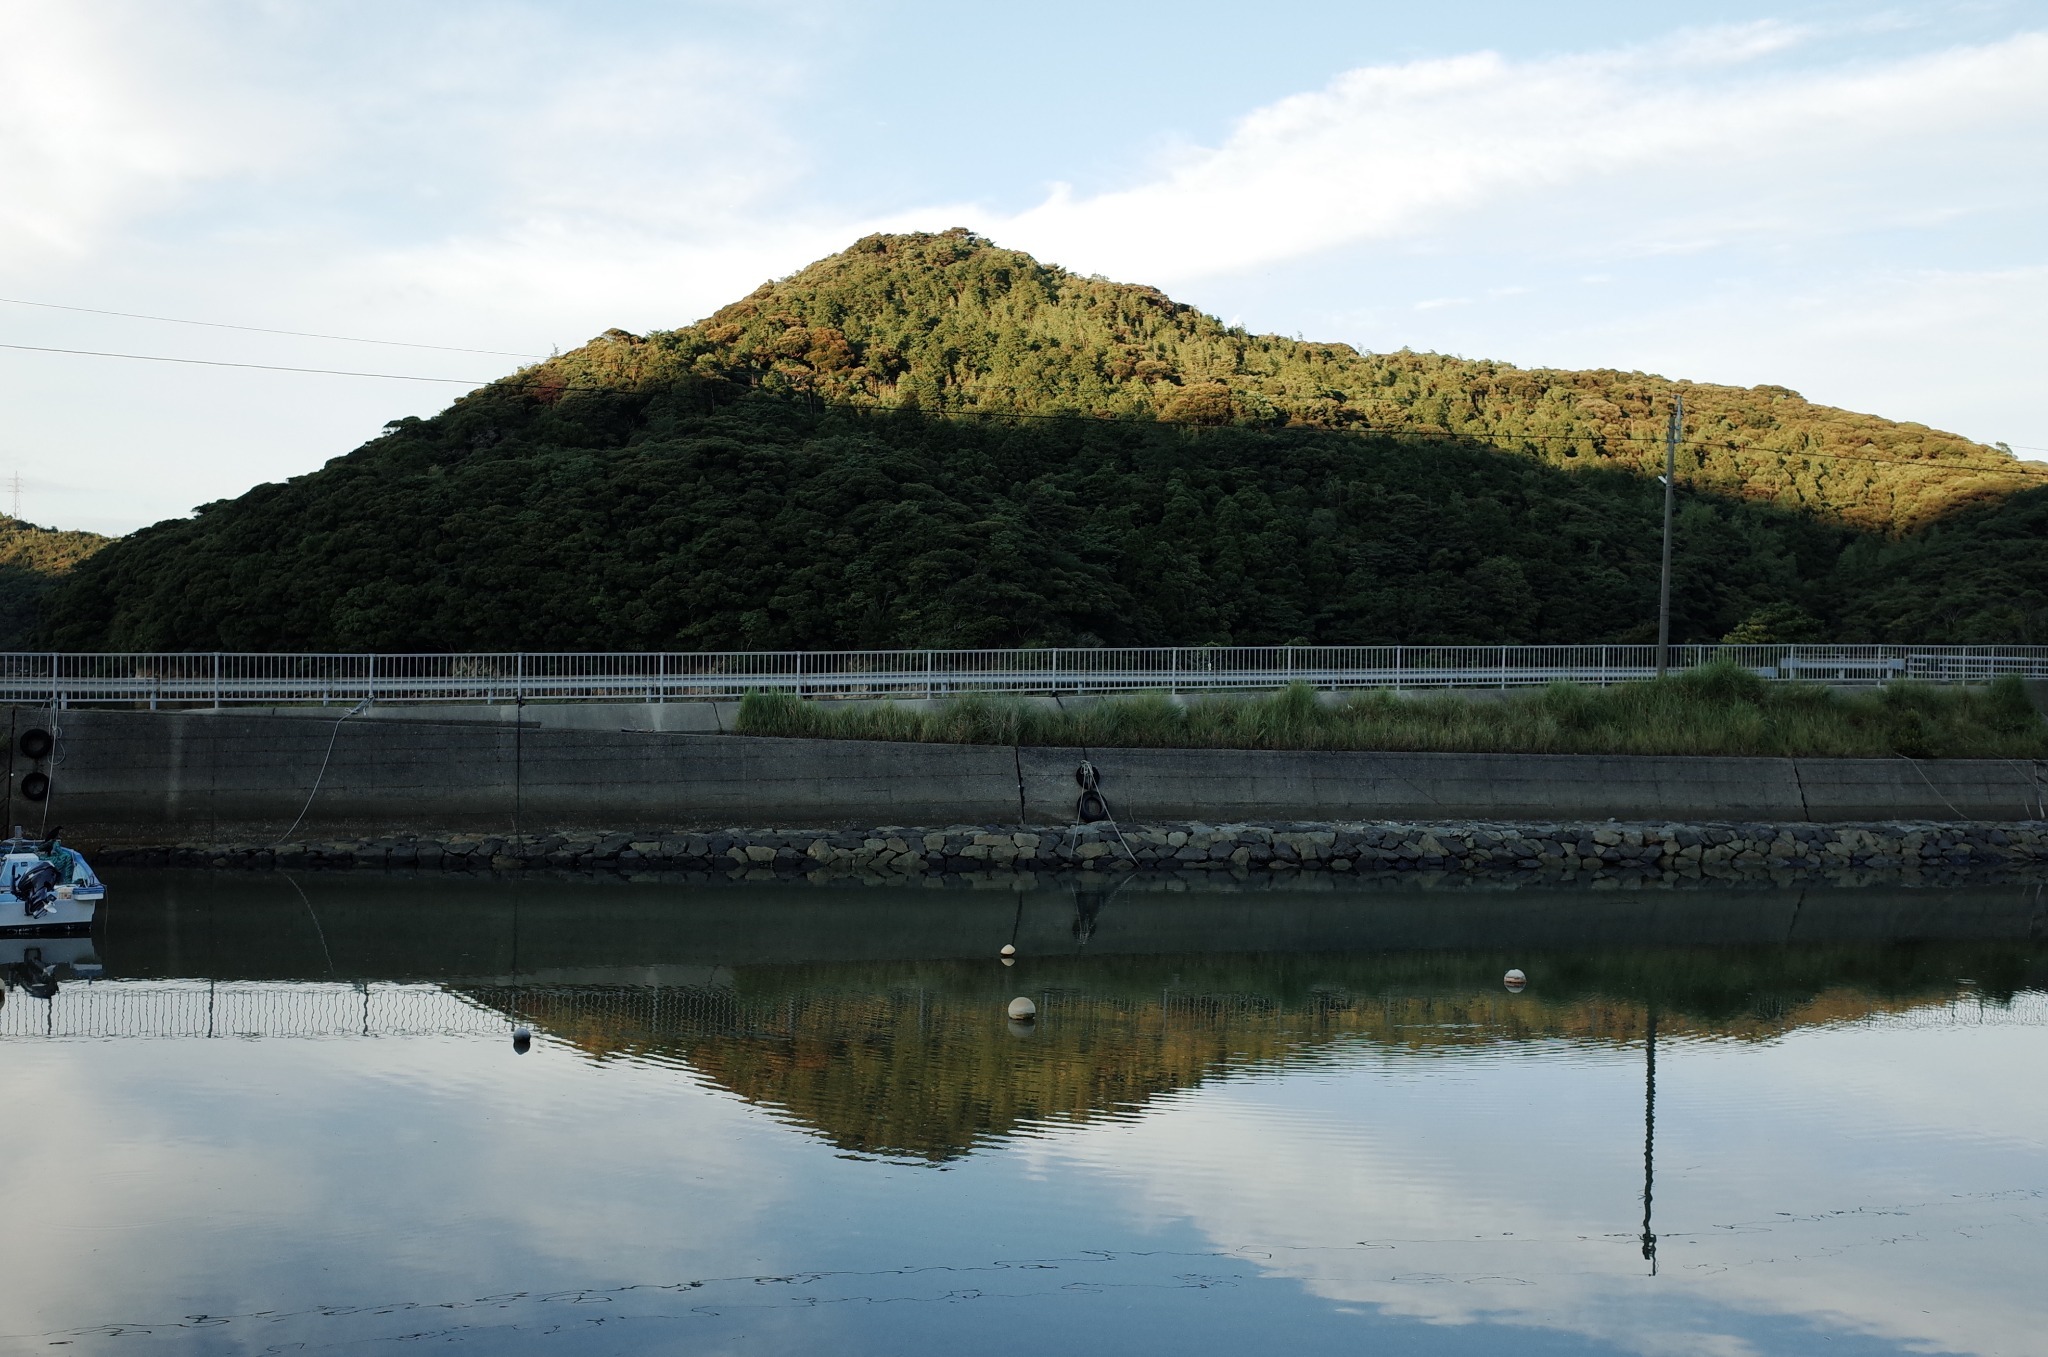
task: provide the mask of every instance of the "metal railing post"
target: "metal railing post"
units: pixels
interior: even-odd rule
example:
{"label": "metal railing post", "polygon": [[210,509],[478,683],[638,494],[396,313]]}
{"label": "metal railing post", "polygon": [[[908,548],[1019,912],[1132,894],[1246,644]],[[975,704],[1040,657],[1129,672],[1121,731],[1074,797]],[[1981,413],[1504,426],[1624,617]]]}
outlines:
{"label": "metal railing post", "polygon": [[[72,702],[185,707],[208,702],[222,710],[233,682],[238,701],[454,700],[498,704],[509,690],[515,704],[533,700],[536,690],[557,700],[615,700],[632,691],[661,702],[683,692],[739,693],[749,687],[778,685],[798,696],[884,694],[938,698],[942,664],[948,672],[948,690],[1079,694],[1156,688],[1162,676],[1172,694],[1271,687],[1274,680],[1354,687],[1522,686],[1553,678],[1606,686],[1646,678],[1657,658],[1651,645],[1303,647],[1299,646],[1088,648],[1069,666],[1060,647],[993,651],[755,652],[532,655],[540,668],[528,675],[528,652],[483,652],[445,655],[173,653],[155,656],[27,651],[0,653],[0,684],[17,702],[36,703],[39,689],[52,710]],[[1771,678],[1866,685],[1907,678],[1946,683],[1982,683],[2004,674],[2048,677],[2048,646],[1730,645],[1683,643],[1664,651],[1668,673],[1679,674],[1719,658]]]}

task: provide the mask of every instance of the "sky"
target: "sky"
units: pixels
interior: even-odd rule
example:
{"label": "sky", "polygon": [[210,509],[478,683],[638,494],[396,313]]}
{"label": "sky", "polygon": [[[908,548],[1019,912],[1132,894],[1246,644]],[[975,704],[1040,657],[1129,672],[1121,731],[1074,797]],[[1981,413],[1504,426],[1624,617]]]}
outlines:
{"label": "sky", "polygon": [[[1615,367],[1710,382],[1787,385],[1814,400],[1941,427],[2048,459],[2048,415],[2037,398],[2048,334],[2048,0],[1959,3],[1385,3],[941,4],[924,0],[568,3],[0,0],[0,346],[0,387],[0,507],[38,523],[118,533],[321,466],[402,415],[432,413],[465,388],[606,330],[675,328],[872,231],[969,227],[1072,270],[1152,285],[1250,330],[1559,367]],[[322,376],[36,351],[69,349],[386,374]],[[222,324],[401,342],[365,344],[214,327]],[[202,327],[55,307],[214,322]]]}

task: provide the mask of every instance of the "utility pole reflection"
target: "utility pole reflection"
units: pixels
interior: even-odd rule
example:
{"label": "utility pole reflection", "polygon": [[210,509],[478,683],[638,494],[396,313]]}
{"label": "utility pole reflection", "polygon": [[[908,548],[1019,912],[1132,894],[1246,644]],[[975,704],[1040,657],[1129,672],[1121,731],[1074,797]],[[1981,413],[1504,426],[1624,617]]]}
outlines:
{"label": "utility pole reflection", "polygon": [[1650,1265],[1650,1276],[1657,1276],[1657,1238],[1652,1227],[1656,1068],[1656,1012],[1653,999],[1647,1009],[1644,1170],[1645,1176],[1642,1197],[1644,1211],[1641,1241],[1642,1256]]}

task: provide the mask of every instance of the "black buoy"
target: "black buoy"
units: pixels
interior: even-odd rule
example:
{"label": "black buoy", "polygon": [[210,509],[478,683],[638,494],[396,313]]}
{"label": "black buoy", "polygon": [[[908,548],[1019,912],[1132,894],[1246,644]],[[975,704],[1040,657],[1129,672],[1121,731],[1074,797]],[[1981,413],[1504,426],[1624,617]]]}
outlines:
{"label": "black buoy", "polygon": [[516,1054],[522,1055],[528,1052],[531,1047],[532,1041],[530,1030],[524,1026],[519,1026],[514,1029],[512,1036],[512,1045]]}

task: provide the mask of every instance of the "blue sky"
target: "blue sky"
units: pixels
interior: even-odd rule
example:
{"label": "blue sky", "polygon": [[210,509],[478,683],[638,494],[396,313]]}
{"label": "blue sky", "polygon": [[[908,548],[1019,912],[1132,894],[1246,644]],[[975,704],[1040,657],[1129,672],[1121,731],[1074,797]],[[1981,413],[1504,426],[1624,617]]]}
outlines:
{"label": "blue sky", "polygon": [[[2048,422],[2035,397],[2048,337],[2048,4],[1078,4],[1001,7],[927,3],[301,4],[0,1],[0,297],[523,353],[571,347],[612,324],[638,330],[682,324],[871,230],[970,226],[1067,267],[1155,285],[1250,329],[1552,366],[1632,368],[1707,381],[1786,384],[1817,400],[1944,427],[2048,457]],[[0,477],[19,470],[30,520],[119,531],[318,466],[401,414],[431,412],[460,387],[165,366],[0,350]],[[517,360],[254,335],[0,304],[0,341],[483,380]]]}

